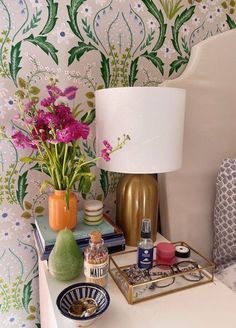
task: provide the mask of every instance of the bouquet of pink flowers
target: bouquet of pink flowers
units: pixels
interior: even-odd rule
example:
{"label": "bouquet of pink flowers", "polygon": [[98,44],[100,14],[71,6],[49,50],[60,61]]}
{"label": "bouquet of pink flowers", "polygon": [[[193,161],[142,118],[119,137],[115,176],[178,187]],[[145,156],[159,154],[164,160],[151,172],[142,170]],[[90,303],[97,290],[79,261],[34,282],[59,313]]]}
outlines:
{"label": "bouquet of pink flowers", "polygon": [[83,120],[76,119],[80,113],[79,106],[71,108],[69,103],[76,98],[77,87],[73,86],[68,87],[63,90],[57,87],[56,81],[47,86],[48,96],[40,101],[36,96],[40,90],[36,87],[25,86],[24,91],[18,90],[16,94],[19,112],[16,118],[21,123],[22,129],[12,135],[12,139],[17,147],[25,148],[28,147],[34,151],[31,156],[21,158],[21,162],[30,163],[35,162],[43,172],[50,176],[51,180],[43,181],[42,188],[50,185],[56,190],[66,190],[67,207],[68,205],[69,193],[73,188],[75,183],[79,181],[78,191],[82,193],[87,193],[91,187],[91,183],[94,178],[94,174],[90,172],[91,164],[101,157],[106,161],[110,160],[110,155],[115,151],[122,148],[130,136],[124,135],[122,140],[118,137],[118,144],[113,148],[108,141],[104,140],[104,147],[99,157],[87,159],[80,146],[80,141],[88,138],[90,128],[86,120],[86,115],[83,116]]}

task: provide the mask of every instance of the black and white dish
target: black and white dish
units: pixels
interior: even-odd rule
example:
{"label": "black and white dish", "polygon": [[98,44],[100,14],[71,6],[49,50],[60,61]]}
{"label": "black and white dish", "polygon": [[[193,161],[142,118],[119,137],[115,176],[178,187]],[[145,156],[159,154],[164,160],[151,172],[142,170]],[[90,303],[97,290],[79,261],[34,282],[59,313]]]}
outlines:
{"label": "black and white dish", "polygon": [[[96,284],[90,283],[78,283],[70,286],[66,288],[58,295],[56,303],[59,310],[63,316],[67,318],[73,323],[74,327],[87,327],[91,325],[97,318],[105,312],[109,305],[110,301],[110,297],[107,291],[102,287]],[[96,312],[91,315],[87,317],[81,317],[71,314],[69,310],[71,306],[74,302],[85,298],[89,298],[94,299],[97,305]]]}

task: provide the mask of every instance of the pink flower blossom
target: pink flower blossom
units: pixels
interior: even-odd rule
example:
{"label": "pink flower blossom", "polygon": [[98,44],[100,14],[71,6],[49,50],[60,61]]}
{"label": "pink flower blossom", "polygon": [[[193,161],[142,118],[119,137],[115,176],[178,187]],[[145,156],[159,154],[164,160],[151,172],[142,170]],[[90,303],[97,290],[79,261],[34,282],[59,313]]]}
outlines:
{"label": "pink flower blossom", "polygon": [[24,108],[25,112],[27,113],[31,110],[34,105],[34,102],[32,101],[28,101],[30,102],[25,103]]}
{"label": "pink flower blossom", "polygon": [[67,124],[74,120],[72,113],[69,107],[64,105],[65,104],[61,104],[57,106],[55,106],[55,113],[59,118],[60,119],[62,124]]}
{"label": "pink flower blossom", "polygon": [[60,119],[56,114],[50,113],[45,113],[44,120],[45,120],[45,124],[49,127],[47,128],[52,128],[56,129],[59,128],[60,124]]}
{"label": "pink flower blossom", "polygon": [[101,157],[106,161],[110,161],[109,153],[106,148],[105,148],[101,150]]}
{"label": "pink flower blossom", "polygon": [[105,149],[104,147],[101,151],[101,156],[104,160],[109,161],[110,161],[110,153],[111,153],[113,148],[112,147],[108,141],[106,140],[104,140],[103,143],[105,147]]}
{"label": "pink flower blossom", "polygon": [[56,99],[60,96],[63,96],[63,91],[61,89],[54,85],[48,85],[47,88],[48,92],[50,96]]}
{"label": "pink flower blossom", "polygon": [[64,129],[58,130],[56,134],[57,140],[57,141],[67,143],[74,141],[80,138],[81,136],[83,139],[87,139],[89,132],[89,128],[87,124],[83,124],[75,120],[72,123],[67,125]]}
{"label": "pink flower blossom", "polygon": [[106,140],[104,140],[103,143],[106,149],[110,151],[112,151],[112,147],[108,141]]}
{"label": "pink flower blossom", "polygon": [[20,115],[19,114],[15,114],[13,117],[13,121],[16,121],[20,119]]}
{"label": "pink flower blossom", "polygon": [[13,141],[16,146],[20,148],[24,148],[23,149],[30,146],[30,139],[26,136],[20,131],[17,132],[12,135],[12,137]]}
{"label": "pink flower blossom", "polygon": [[78,90],[78,88],[74,86],[72,86],[65,88],[65,89],[63,93],[64,96],[69,100],[73,100],[75,98],[77,90]]}
{"label": "pink flower blossom", "polygon": [[50,107],[55,101],[55,97],[50,96],[50,97],[45,98],[40,102],[42,106],[46,107]]}
{"label": "pink flower blossom", "polygon": [[90,130],[88,125],[80,122],[78,121],[76,121],[76,125],[75,123],[74,127],[76,131],[76,134],[77,138],[78,138],[82,137],[85,141],[87,139],[89,134],[89,130]]}

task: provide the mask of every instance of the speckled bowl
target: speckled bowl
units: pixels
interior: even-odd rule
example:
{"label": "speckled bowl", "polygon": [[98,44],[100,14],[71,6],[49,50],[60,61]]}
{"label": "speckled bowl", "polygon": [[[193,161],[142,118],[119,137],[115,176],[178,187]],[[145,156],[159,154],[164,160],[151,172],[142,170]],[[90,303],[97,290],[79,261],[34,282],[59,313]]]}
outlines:
{"label": "speckled bowl", "polygon": [[[102,287],[96,284],[90,283],[78,283],[70,286],[66,288],[58,295],[56,303],[59,310],[62,314],[65,317],[69,320],[72,326],[77,327],[87,327],[93,324],[95,320],[103,314],[107,309],[110,303],[110,297],[107,291]],[[97,302],[98,307],[95,313],[88,317],[83,317],[83,318],[75,316],[69,313],[69,308],[73,303],[82,298],[92,298]]]}

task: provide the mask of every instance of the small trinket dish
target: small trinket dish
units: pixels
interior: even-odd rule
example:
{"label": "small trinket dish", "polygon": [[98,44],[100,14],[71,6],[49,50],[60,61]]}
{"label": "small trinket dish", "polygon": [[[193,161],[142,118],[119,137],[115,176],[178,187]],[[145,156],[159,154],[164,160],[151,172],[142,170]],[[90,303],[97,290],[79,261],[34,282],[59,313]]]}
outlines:
{"label": "small trinket dish", "polygon": [[110,297],[107,291],[102,287],[98,285],[91,283],[77,283],[66,288],[58,295],[56,303],[59,310],[64,317],[68,319],[68,325],[69,322],[75,326],[73,327],[88,327],[99,317],[106,311],[109,305],[110,301]]}

